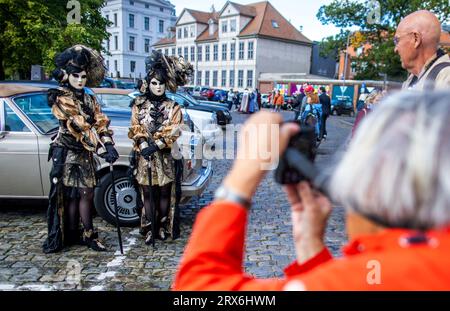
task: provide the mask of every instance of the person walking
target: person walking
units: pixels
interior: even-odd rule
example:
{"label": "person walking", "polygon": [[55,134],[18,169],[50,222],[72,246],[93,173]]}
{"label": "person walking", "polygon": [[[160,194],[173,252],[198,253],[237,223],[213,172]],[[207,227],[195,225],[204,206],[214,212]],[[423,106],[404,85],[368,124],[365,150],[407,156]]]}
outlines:
{"label": "person walking", "polygon": [[325,87],[320,87],[321,95],[320,94],[319,99],[322,109],[321,121],[320,132],[320,137],[321,139],[325,139],[327,138],[327,134],[326,123],[331,111],[331,100],[329,96],[327,94]]}
{"label": "person walking", "polygon": [[281,110],[281,108],[284,103],[284,96],[282,95],[280,90],[278,90],[277,93],[274,98],[274,103],[275,107],[274,108],[274,112],[280,112]]}
{"label": "person walking", "polygon": [[233,89],[230,89],[230,90],[227,95],[227,99],[228,109],[229,110],[231,111],[234,101],[235,94],[234,93]]}

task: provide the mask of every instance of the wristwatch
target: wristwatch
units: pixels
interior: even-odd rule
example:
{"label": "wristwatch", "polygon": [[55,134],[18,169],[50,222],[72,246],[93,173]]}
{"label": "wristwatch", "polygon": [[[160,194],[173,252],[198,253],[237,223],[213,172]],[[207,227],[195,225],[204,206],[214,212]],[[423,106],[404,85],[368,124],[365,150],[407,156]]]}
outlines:
{"label": "wristwatch", "polygon": [[244,198],[235,192],[228,188],[222,185],[215,192],[215,196],[214,194],[215,201],[226,201],[236,203],[240,205],[241,205],[247,209],[250,209],[251,205],[251,202],[245,198]]}

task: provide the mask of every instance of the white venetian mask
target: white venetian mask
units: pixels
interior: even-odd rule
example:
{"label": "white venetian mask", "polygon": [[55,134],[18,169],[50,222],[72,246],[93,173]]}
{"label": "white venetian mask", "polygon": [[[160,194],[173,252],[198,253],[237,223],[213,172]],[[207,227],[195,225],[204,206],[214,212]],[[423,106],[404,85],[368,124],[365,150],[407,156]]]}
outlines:
{"label": "white venetian mask", "polygon": [[83,89],[86,85],[87,81],[87,75],[85,71],[82,71],[82,72],[70,74],[69,77],[69,84],[74,88],[78,90],[79,90]]}
{"label": "white venetian mask", "polygon": [[153,78],[150,82],[150,89],[152,93],[156,96],[161,96],[165,93],[166,87],[165,83],[161,83],[160,81],[155,78]]}

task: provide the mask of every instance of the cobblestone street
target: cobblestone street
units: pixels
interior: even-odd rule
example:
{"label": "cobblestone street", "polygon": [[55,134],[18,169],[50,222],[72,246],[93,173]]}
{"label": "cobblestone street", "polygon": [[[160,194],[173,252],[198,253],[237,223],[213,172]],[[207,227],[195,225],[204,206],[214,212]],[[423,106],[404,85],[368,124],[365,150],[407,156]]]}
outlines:
{"label": "cobblestone street", "polygon": [[[46,210],[46,202],[17,202],[10,200],[0,202],[0,290],[73,290],[168,290],[171,285],[177,266],[191,232],[192,226],[198,211],[212,200],[213,194],[223,179],[232,164],[232,160],[214,160],[214,175],[208,188],[201,198],[194,198],[189,204],[182,206],[182,236],[179,240],[166,242],[157,241],[157,249],[146,246],[137,229],[122,228],[125,255],[118,253],[118,242],[115,228],[96,217],[95,222],[101,237],[109,247],[109,252],[97,253],[80,246],[73,247],[58,254],[44,255],[41,248],[47,232],[45,216]],[[284,193],[279,185],[274,182],[273,173],[269,173],[254,198],[248,226],[245,271],[257,277],[279,277],[283,275],[283,268],[295,259],[295,255],[291,233],[290,208]],[[321,169],[326,169],[335,163],[336,152],[344,147],[351,130],[352,119],[348,117],[339,117],[331,116],[328,121],[328,139],[320,146],[317,164]],[[327,229],[326,244],[337,257],[340,253],[340,248],[346,241],[343,207],[335,207]],[[242,123],[249,116],[233,113],[233,123]],[[285,119],[293,117],[293,113],[283,112]]]}

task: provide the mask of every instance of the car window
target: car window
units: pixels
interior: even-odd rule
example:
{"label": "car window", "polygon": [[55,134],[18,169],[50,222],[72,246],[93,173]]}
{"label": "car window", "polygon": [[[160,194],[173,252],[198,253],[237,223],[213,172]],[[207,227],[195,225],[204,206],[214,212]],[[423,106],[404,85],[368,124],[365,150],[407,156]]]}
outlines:
{"label": "car window", "polygon": [[13,100],[18,108],[25,114],[42,133],[47,133],[54,129],[58,127],[59,123],[57,119],[52,115],[51,109],[48,105],[47,93],[40,93],[38,94],[29,94],[21,96],[15,97]]}
{"label": "car window", "polygon": [[7,132],[30,132],[30,130],[26,125],[19,117],[9,106],[5,104],[4,107],[5,123],[4,130]]}
{"label": "car window", "polygon": [[170,99],[174,101],[182,107],[188,107],[189,105],[189,103],[183,97],[179,96],[170,93],[165,95]]}
{"label": "car window", "polygon": [[129,108],[132,98],[127,95],[115,94],[98,94],[103,104],[107,107],[124,108]]}

